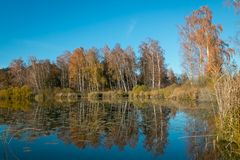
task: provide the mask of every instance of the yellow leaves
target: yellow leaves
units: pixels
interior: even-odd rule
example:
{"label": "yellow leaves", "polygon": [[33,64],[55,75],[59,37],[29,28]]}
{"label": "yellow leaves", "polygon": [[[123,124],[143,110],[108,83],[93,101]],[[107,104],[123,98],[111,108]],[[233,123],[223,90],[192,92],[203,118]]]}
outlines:
{"label": "yellow leaves", "polygon": [[101,84],[100,78],[103,74],[103,67],[100,63],[97,56],[97,50],[93,48],[86,51],[83,50],[83,48],[79,48],[74,50],[70,58],[69,71],[69,77],[70,85],[71,87],[76,89],[79,91],[85,91],[94,89],[98,90],[98,88]]}

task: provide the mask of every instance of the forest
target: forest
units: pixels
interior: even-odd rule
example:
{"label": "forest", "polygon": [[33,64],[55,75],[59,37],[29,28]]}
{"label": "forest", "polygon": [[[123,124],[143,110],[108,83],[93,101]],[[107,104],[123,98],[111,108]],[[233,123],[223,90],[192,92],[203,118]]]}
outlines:
{"label": "forest", "polygon": [[[239,146],[235,152],[239,153],[240,143],[240,107],[240,75],[239,70],[233,60],[235,55],[239,54],[239,45],[240,41],[230,43],[220,38],[223,31],[222,25],[212,23],[213,16],[210,10],[207,6],[203,6],[184,18],[184,24],[177,26],[180,41],[183,73],[179,75],[175,74],[173,70],[166,65],[165,58],[165,52],[159,41],[150,38],[139,45],[137,54],[131,46],[123,48],[117,43],[112,49],[107,45],[100,48],[91,47],[87,49],[82,47],[74,49],[73,51],[67,51],[57,57],[55,61],[51,61],[47,59],[41,60],[34,57],[29,57],[28,61],[24,62],[21,58],[13,60],[7,68],[0,69],[0,99],[5,99],[9,100],[18,99],[29,99],[47,90],[58,95],[64,92],[68,92],[100,98],[109,96],[113,97],[115,93],[117,98],[124,97],[144,99],[166,99],[196,101],[198,102],[205,101],[217,102],[218,106],[218,110],[216,124],[218,127],[218,137],[232,144]],[[236,10],[239,6],[234,3]],[[236,46],[234,48],[229,46]]]}

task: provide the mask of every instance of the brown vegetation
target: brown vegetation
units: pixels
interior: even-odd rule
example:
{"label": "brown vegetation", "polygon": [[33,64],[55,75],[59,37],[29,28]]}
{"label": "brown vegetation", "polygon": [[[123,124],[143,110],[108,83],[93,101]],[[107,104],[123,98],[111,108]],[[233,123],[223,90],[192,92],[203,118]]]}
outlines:
{"label": "brown vegetation", "polygon": [[240,154],[240,101],[240,76],[238,75],[230,76],[232,75],[225,75],[220,78],[219,79],[215,86],[216,94],[217,99],[219,107],[218,126],[218,133],[220,140],[223,140],[228,142],[225,146],[232,149],[231,151]]}

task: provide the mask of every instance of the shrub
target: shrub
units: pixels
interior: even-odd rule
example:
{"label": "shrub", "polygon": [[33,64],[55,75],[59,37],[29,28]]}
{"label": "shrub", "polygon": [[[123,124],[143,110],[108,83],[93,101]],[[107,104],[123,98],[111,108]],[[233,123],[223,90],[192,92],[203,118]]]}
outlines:
{"label": "shrub", "polygon": [[181,101],[194,101],[198,100],[198,96],[199,92],[198,87],[197,87],[190,85],[183,85],[174,89],[172,94],[171,97],[173,99]]}
{"label": "shrub", "polygon": [[144,98],[146,96],[145,93],[145,92],[149,91],[149,88],[147,86],[143,85],[137,85],[133,87],[132,91],[129,92],[129,96],[132,98],[136,97],[139,98]]}
{"label": "shrub", "polygon": [[149,88],[147,86],[143,85],[137,85],[133,87],[132,92],[135,94],[139,94],[141,91],[145,91],[144,92],[149,90]]}

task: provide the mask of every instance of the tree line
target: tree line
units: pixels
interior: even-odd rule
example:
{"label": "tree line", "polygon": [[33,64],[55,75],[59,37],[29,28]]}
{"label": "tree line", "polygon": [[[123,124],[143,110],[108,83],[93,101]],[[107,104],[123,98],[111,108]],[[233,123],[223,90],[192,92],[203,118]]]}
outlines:
{"label": "tree line", "polygon": [[6,88],[11,86],[16,87],[20,87],[26,85],[37,91],[43,89],[56,87],[67,88],[71,88],[76,91],[83,92],[105,90],[109,89],[112,90],[119,90],[128,91],[138,84],[142,84],[154,88],[159,88],[176,82],[176,77],[172,69],[167,69],[164,60],[164,51],[156,40],[150,39],[146,42],[143,42],[139,47],[140,57],[137,58],[131,46],[124,49],[118,43],[111,49],[107,46],[105,46],[101,49],[92,48],[88,49],[81,48],[77,48],[72,52],[67,51],[56,58],[56,62],[52,62],[49,60],[39,60],[34,57],[30,57],[27,64],[21,59],[14,59],[7,68],[0,70],[0,88]]}
{"label": "tree line", "polygon": [[174,83],[183,83],[186,79],[195,80],[201,80],[201,78],[206,76],[213,77],[223,73],[225,64],[229,62],[234,50],[230,48],[228,44],[221,39],[222,25],[213,24],[212,19],[212,14],[208,7],[204,6],[197,10],[193,11],[191,15],[186,17],[184,25],[178,26],[180,39],[180,43],[182,50],[182,57],[184,70],[183,74],[177,77],[174,73],[172,69],[167,69],[164,56],[165,52],[157,40],[150,39],[146,42],[142,42],[139,46],[139,56],[136,55],[132,47],[122,48],[118,43],[112,49],[107,45],[100,49],[94,47],[89,49],[77,48],[71,52],[67,51],[58,57],[54,63],[49,60],[39,60],[34,57],[30,57],[27,64],[21,59],[13,60],[7,68],[0,70],[0,90],[11,86],[20,87],[26,85],[33,89],[35,92],[46,88],[62,87],[60,88],[70,88],[79,92],[84,92],[104,90],[119,90],[128,91],[137,85],[145,85],[151,88],[160,88],[165,87]]}

